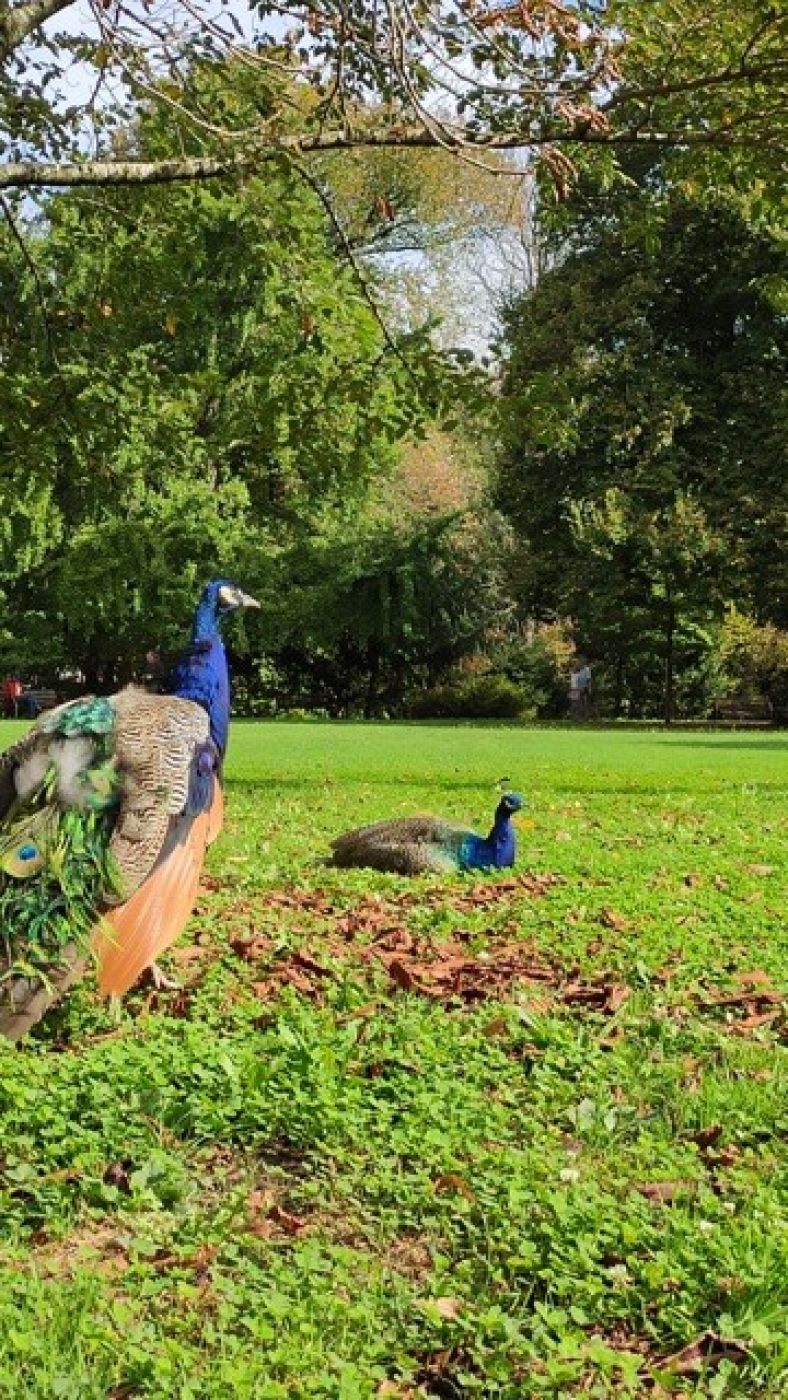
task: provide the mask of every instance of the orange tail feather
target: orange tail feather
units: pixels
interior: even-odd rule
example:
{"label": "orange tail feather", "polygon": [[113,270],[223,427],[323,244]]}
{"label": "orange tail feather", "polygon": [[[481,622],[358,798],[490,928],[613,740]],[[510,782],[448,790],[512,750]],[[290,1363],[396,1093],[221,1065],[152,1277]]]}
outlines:
{"label": "orange tail feather", "polygon": [[108,912],[94,931],[93,947],[98,959],[98,984],[103,995],[122,995],[135,983],[143,971],[180,936],[193,910],[207,845],[219,832],[223,808],[221,790],[217,783],[212,808],[193,820],[186,836],[167,853],[145,882],[125,904]]}

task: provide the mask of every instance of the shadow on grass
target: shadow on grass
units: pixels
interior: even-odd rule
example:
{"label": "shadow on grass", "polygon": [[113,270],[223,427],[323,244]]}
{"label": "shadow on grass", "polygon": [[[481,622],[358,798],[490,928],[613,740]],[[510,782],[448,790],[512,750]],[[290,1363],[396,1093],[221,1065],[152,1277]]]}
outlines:
{"label": "shadow on grass", "polygon": [[681,738],[672,740],[671,748],[700,748],[706,751],[724,749],[750,749],[759,751],[770,750],[777,750],[786,751],[788,747],[788,733],[778,737],[765,739],[757,739],[750,737],[743,738],[719,739],[712,745],[706,744],[696,739]]}

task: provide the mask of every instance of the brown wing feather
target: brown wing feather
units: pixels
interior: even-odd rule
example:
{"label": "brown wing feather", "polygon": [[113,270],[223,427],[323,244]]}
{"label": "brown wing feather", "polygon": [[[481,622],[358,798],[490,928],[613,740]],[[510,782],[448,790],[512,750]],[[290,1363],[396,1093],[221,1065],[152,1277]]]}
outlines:
{"label": "brown wing feather", "polygon": [[[133,985],[144,970],[178,938],[192,913],[209,836],[216,819],[213,809],[194,818],[184,817],[174,825],[157,865],[144,883],[125,904],[109,912],[95,930],[93,944],[99,962],[98,989],[105,995],[121,995]],[[214,801],[221,808],[221,790],[217,782]]]}
{"label": "brown wing feather", "polygon": [[183,811],[187,799],[190,770],[195,748],[210,737],[209,716],[199,705],[174,697],[150,695],[134,687],[129,687],[112,698],[116,714],[115,753],[122,781],[121,802],[110,846],[121,876],[122,899],[129,899],[150,874],[164,846],[174,818]]}
{"label": "brown wing feather", "polygon": [[430,816],[417,816],[379,822],[358,828],[343,834],[331,843],[332,863],[340,866],[353,865],[370,850],[398,846],[413,846],[426,845],[439,841],[445,837],[448,824]]}
{"label": "brown wing feather", "polygon": [[332,863],[345,868],[370,868],[385,872],[409,875],[431,872],[445,873],[447,861],[436,854],[436,847],[422,842],[378,842],[374,840],[365,840],[344,849],[339,859],[334,858]]}

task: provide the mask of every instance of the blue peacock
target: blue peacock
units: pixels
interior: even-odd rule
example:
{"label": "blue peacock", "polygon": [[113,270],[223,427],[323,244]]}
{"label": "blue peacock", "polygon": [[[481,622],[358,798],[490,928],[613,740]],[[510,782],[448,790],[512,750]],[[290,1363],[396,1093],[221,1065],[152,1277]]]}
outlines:
{"label": "blue peacock", "polygon": [[180,934],[192,910],[207,845],[218,835],[223,819],[221,775],[230,718],[229,672],[221,631],[222,618],[236,610],[260,605],[229,579],[217,579],[206,585],[194,614],[190,648],[175,668],[167,694],[156,696],[132,685],[108,697],[86,696],[47,712],[22,739],[0,755],[0,932],[5,944],[6,974],[0,986],[0,1032],[16,1040],[84,969],[90,950],[97,959],[99,989],[106,995],[122,995]]}
{"label": "blue peacock", "polygon": [[516,853],[516,840],[512,818],[525,804],[518,793],[509,792],[502,796],[496,808],[492,828],[486,837],[438,818],[421,816],[383,821],[347,832],[332,842],[328,864],[345,868],[358,867],[409,875],[430,872],[442,874],[461,871],[503,869],[513,866]]}

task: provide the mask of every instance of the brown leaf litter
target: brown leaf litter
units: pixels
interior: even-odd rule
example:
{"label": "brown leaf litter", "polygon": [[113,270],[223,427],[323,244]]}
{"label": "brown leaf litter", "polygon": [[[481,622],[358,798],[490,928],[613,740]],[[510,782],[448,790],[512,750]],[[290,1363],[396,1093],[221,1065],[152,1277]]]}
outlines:
{"label": "brown leaf litter", "polygon": [[358,945],[340,921],[345,938],[326,938],[319,949],[305,948],[284,953],[269,962],[263,978],[251,983],[256,995],[268,1000],[288,986],[308,999],[322,1001],[327,983],[352,964],[384,971],[393,988],[446,1004],[470,1004],[505,997],[517,984],[536,984],[546,995],[542,1000],[543,1009],[558,1004],[613,1017],[629,996],[629,987],[604,980],[587,981],[545,960],[529,942],[501,940],[495,930],[487,930],[486,945],[476,948],[480,933],[456,929],[447,940],[434,941],[418,937],[399,925],[387,925],[369,943]]}
{"label": "brown leaf litter", "polygon": [[734,978],[736,990],[710,996],[706,994],[698,1000],[699,1009],[706,1011],[721,1011],[725,1017],[723,1028],[733,1035],[745,1036],[764,1027],[770,1027],[785,1021],[788,999],[784,993],[774,988],[768,974],[763,969],[757,968],[737,973]]}
{"label": "brown leaf litter", "polygon": [[739,1364],[750,1356],[749,1350],[743,1342],[736,1339],[723,1337],[711,1331],[705,1331],[691,1343],[659,1362],[659,1369],[672,1372],[679,1375],[697,1376],[707,1369],[716,1368],[722,1360],[730,1360]]}

